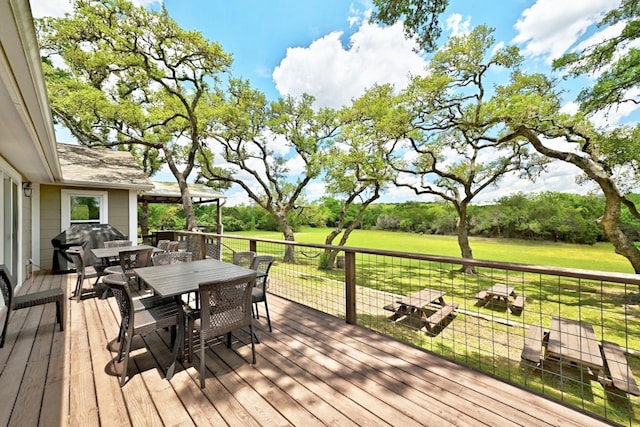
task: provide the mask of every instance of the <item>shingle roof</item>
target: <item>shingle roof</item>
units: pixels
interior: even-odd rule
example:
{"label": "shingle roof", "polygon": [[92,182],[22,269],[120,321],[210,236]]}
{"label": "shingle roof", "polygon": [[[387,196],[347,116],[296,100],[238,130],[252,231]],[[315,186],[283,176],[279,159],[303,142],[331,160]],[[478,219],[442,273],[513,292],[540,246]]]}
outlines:
{"label": "shingle roof", "polygon": [[[138,197],[139,201],[146,201],[152,203],[181,203],[181,195],[179,187],[176,182],[156,182],[152,182],[154,188],[143,192]],[[188,186],[192,200],[196,203],[206,203],[225,198],[225,196],[210,188],[203,184],[199,184],[189,183]]]}
{"label": "shingle roof", "polygon": [[153,188],[152,183],[130,153],[125,151],[119,151],[101,148],[91,148],[79,145],[57,143],[58,153],[63,176],[63,184],[70,185],[77,185],[108,188],[124,188],[146,190]]}

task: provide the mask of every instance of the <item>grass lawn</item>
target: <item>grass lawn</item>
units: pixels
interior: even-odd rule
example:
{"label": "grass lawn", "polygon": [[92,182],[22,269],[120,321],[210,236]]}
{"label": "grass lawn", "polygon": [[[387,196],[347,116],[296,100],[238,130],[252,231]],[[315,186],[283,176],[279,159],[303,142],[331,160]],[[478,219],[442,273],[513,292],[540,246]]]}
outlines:
{"label": "grass lawn", "polygon": [[[486,271],[470,276],[457,272],[457,266],[381,256],[357,257],[357,284],[368,291],[361,292],[410,295],[420,286],[446,290],[446,301],[459,303],[459,311],[454,320],[434,336],[417,329],[390,321],[380,302],[372,302],[363,297],[362,304],[371,304],[371,311],[361,310],[358,314],[358,323],[362,325],[535,390],[605,417],[617,423],[640,425],[639,398],[606,391],[595,379],[583,377],[584,372],[570,366],[559,367],[549,363],[543,371],[522,364],[520,357],[527,325],[536,324],[548,328],[552,316],[583,320],[594,325],[599,338],[613,341],[638,351],[637,343],[627,340],[640,334],[640,322],[626,310],[633,310],[637,303],[627,300],[630,295],[638,295],[638,288],[562,277],[552,275],[508,274],[508,281],[517,288],[517,293],[527,295],[526,309],[518,316],[510,315],[505,306],[478,306],[474,297],[475,293],[505,279],[501,270]],[[612,244],[582,245],[548,242],[501,239],[470,238],[475,259],[626,273],[634,273],[628,261],[615,253]],[[274,272],[292,279],[287,289],[294,288],[303,295],[294,299],[323,311],[332,312],[326,305],[329,296],[335,296],[335,306],[345,308],[340,296],[343,290],[344,270],[321,271],[317,269],[317,257],[300,257],[295,265],[277,261]],[[460,253],[456,237],[371,230],[356,230],[346,246],[459,257]],[[297,242],[322,244],[330,229],[306,228],[295,234]],[[231,234],[283,241],[281,232],[254,232],[230,233]],[[281,245],[263,245],[259,251],[271,251],[276,257],[284,252]],[[640,379],[640,358],[627,357],[631,368]],[[512,321],[520,325],[510,326],[504,321]]]}
{"label": "grass lawn", "polygon": [[[615,253],[613,246],[609,243],[598,243],[594,245],[583,245],[563,243],[509,239],[472,238],[470,240],[474,258],[487,260],[595,270],[613,272],[634,273],[630,263],[623,257]],[[456,236],[421,235],[412,233],[371,230],[357,230],[352,233],[346,246],[421,253],[426,254],[459,257],[460,252]],[[308,243],[323,243],[330,229],[324,228],[306,228],[295,234],[296,241]],[[234,232],[230,234],[282,240],[282,233],[276,232],[253,231],[249,232]]]}

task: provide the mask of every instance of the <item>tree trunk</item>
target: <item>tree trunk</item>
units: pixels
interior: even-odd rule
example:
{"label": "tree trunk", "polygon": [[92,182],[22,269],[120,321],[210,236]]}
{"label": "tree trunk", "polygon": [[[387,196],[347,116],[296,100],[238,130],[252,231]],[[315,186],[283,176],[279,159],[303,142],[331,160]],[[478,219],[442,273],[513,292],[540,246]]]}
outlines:
{"label": "tree trunk", "polygon": [[[467,203],[462,202],[458,204],[458,213],[459,217],[457,223],[457,236],[462,258],[474,259],[468,236],[468,220]],[[463,273],[474,274],[476,273],[474,266],[464,266],[460,269]]]}
{"label": "tree trunk", "polygon": [[629,238],[618,227],[621,210],[622,199],[614,186],[610,182],[599,183],[605,195],[605,211],[602,217],[599,218],[598,224],[605,235],[613,245],[616,253],[627,258],[631,264],[636,274],[640,273],[640,252],[634,244],[633,240]]}
{"label": "tree trunk", "polygon": [[[286,216],[279,215],[275,215],[277,221],[283,234],[285,241],[295,241],[295,236],[293,230],[286,219]],[[286,245],[284,257],[283,262],[296,263],[295,248],[293,245]]]}
{"label": "tree trunk", "polygon": [[141,215],[140,220],[141,236],[143,237],[149,235],[149,209],[148,202],[144,201],[141,204]]}
{"label": "tree trunk", "polygon": [[634,245],[632,240],[620,230],[619,225],[621,205],[625,199],[621,193],[612,177],[595,161],[590,156],[588,152],[582,155],[556,150],[546,147],[535,133],[521,125],[516,131],[527,138],[538,152],[544,155],[570,163],[576,166],[599,185],[605,197],[605,211],[598,224],[607,238],[614,246],[615,252],[627,258],[631,264],[636,274],[640,273],[640,250]]}
{"label": "tree trunk", "polygon": [[193,206],[188,185],[186,180],[182,174],[176,174],[179,176],[176,176],[180,190],[182,199],[182,203],[185,215],[186,222],[185,229],[189,231],[195,231],[198,227],[197,220]]}

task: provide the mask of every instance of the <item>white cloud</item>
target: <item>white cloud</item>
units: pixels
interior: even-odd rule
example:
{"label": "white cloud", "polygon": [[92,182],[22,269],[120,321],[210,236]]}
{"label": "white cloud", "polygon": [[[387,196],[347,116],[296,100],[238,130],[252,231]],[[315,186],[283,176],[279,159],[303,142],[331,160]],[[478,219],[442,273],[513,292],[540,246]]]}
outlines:
{"label": "white cloud", "polygon": [[619,0],[589,0],[573,1],[537,0],[534,4],[523,12],[515,27],[518,32],[512,43],[525,44],[524,55],[545,57],[548,63],[568,51],[580,37],[584,35],[591,26],[599,21],[603,13],[619,5]]}
{"label": "white cloud", "polygon": [[46,16],[55,17],[62,17],[65,13],[69,13],[73,10],[71,0],[30,0],[31,10],[32,8],[32,14],[34,18],[41,18]]}
{"label": "white cloud", "polygon": [[345,49],[340,40],[342,32],[333,32],[315,41],[308,47],[288,48],[285,57],[274,71],[273,76],[277,89],[281,95],[290,95],[298,97],[305,93],[313,95],[316,99],[316,106],[325,106],[338,108],[349,103],[352,98],[362,95],[366,89],[377,83],[381,84],[388,83],[395,85],[398,89],[406,87],[411,75],[424,75],[426,63],[414,50],[416,46],[415,42],[405,39],[401,23],[386,27],[365,23],[351,36],[349,49]]}
{"label": "white cloud", "polygon": [[450,31],[452,37],[464,35],[470,33],[471,20],[469,16],[464,22],[461,14],[454,13],[447,18],[446,23],[446,29]]}
{"label": "white cloud", "polygon": [[[70,13],[73,9],[71,0],[30,0],[31,10],[32,8],[32,14],[34,18],[41,18],[46,16],[51,17],[62,17],[66,13]],[[146,7],[154,5],[161,5],[163,0],[132,0],[133,4]]]}

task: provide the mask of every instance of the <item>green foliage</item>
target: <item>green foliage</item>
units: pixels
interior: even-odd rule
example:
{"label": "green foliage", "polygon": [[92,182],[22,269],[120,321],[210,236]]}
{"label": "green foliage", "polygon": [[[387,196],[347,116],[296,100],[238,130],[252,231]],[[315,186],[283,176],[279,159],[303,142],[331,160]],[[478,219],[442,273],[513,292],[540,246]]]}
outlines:
{"label": "green foliage", "polygon": [[[65,126],[82,144],[112,147],[130,151],[150,177],[166,163],[178,181],[186,182],[195,164],[196,153],[209,135],[208,123],[216,117],[215,96],[209,96],[231,64],[231,58],[218,43],[208,42],[201,33],[184,30],[168,16],[167,10],[153,11],[125,0],[77,0],[72,2],[73,12],[62,17],[38,19],[36,23],[39,41],[45,57],[58,56],[64,63],[64,67],[55,68],[52,61],[44,59],[43,66],[54,121]],[[187,226],[195,226],[195,216],[189,199],[185,197],[184,208],[189,220]]]}
{"label": "green foliage", "polygon": [[407,37],[416,37],[420,47],[426,50],[433,50],[436,46],[436,41],[442,32],[439,23],[439,17],[445,10],[449,2],[448,0],[373,0],[375,7],[372,17],[372,21],[378,21],[390,25],[400,20],[403,21],[405,33]]}
{"label": "green foliage", "polygon": [[72,208],[71,213],[71,220],[89,220],[89,207],[86,205],[77,205]]}
{"label": "green foliage", "polygon": [[638,87],[640,80],[640,50],[634,45],[640,35],[640,10],[637,0],[622,0],[619,5],[604,16],[598,26],[605,27],[621,26],[622,30],[614,36],[589,45],[579,52],[571,52],[554,61],[554,67],[566,70],[573,76],[588,75],[598,75],[595,84],[591,84],[580,92],[578,99],[584,111],[589,112],[594,112],[606,107],[611,107],[622,102],[632,102],[637,103],[637,95],[630,95],[628,91]]}

